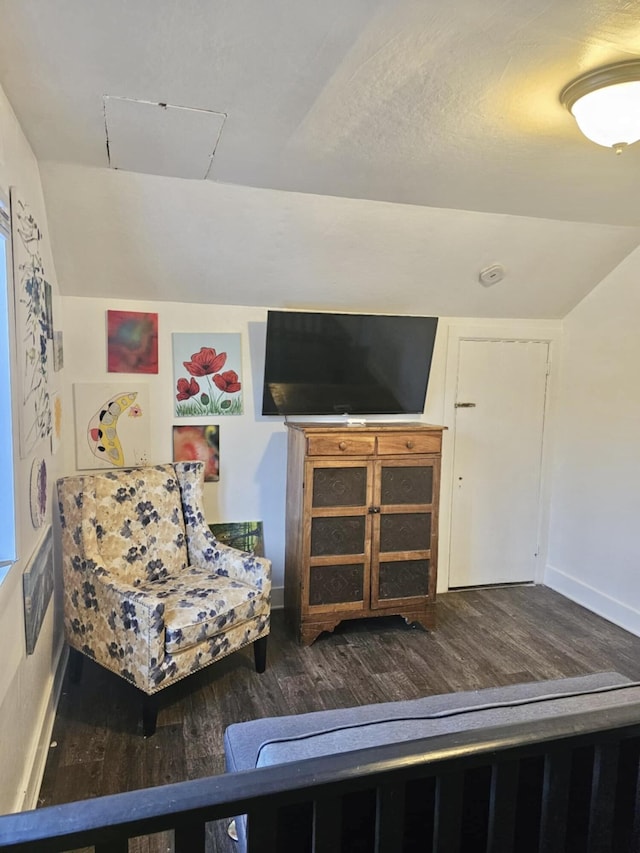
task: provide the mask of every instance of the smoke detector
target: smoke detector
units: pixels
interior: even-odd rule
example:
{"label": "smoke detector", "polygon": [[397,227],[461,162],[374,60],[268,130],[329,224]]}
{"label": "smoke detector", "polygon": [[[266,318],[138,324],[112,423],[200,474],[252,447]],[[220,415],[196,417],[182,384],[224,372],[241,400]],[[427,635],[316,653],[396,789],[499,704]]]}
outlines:
{"label": "smoke detector", "polygon": [[488,287],[497,283],[505,277],[505,269],[501,264],[495,263],[480,270],[479,277],[479,281],[483,286]]}

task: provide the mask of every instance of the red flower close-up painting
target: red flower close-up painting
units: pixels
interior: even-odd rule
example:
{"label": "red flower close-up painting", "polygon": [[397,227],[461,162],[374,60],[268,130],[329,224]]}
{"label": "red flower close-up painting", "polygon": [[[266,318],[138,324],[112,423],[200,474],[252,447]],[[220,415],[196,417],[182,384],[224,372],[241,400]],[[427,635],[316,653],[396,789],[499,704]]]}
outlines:
{"label": "red flower close-up painting", "polygon": [[215,425],[173,426],[173,461],[200,461],[205,463],[205,481],[219,481],[219,427]]}

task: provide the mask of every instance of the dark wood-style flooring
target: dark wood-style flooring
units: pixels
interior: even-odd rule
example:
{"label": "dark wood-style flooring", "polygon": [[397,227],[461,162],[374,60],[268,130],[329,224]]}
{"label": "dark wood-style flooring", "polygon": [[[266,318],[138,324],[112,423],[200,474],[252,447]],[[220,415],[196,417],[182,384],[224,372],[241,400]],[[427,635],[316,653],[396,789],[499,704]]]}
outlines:
{"label": "dark wood-style flooring", "polygon": [[[400,617],[342,623],[332,635],[324,634],[310,647],[297,646],[286,629],[282,611],[273,612],[267,670],[262,676],[254,672],[252,649],[242,650],[160,694],[157,734],[145,741],[139,732],[139,694],[126,683],[87,660],[81,684],[73,685],[65,678],[39,801],[42,806],[222,773],[224,768],[222,735],[227,724],[241,720],[411,698],[434,694],[615,669],[640,681],[640,639],[628,633],[544,587],[524,586],[461,591],[441,595],[437,602],[438,630],[431,633],[407,626]],[[235,849],[220,823],[209,827],[209,848],[217,853],[230,853]],[[135,842],[136,853],[154,853],[173,849],[168,834]]]}

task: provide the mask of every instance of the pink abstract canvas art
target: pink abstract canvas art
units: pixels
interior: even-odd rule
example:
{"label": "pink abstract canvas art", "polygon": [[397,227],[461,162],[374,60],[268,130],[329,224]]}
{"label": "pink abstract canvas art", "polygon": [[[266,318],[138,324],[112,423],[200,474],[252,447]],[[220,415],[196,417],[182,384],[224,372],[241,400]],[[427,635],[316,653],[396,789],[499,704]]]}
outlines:
{"label": "pink abstract canvas art", "polygon": [[158,315],[154,313],[108,310],[107,315],[107,350],[108,372],[158,374]]}

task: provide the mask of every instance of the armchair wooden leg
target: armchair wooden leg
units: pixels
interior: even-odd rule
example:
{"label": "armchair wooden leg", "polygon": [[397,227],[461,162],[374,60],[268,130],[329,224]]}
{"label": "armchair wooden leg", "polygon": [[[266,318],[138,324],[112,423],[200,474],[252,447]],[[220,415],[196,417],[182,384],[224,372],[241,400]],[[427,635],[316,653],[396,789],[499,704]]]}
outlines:
{"label": "armchair wooden leg", "polygon": [[78,683],[81,681],[84,659],[84,655],[76,649],[70,647],[68,664],[69,668],[69,675],[71,683]]}
{"label": "armchair wooden leg", "polygon": [[143,737],[150,737],[156,732],[156,728],[158,711],[158,704],[157,695],[153,695],[143,694],[142,715]]}
{"label": "armchair wooden leg", "polygon": [[256,672],[260,674],[266,670],[267,650],[267,642],[268,636],[263,636],[253,643],[255,666]]}

